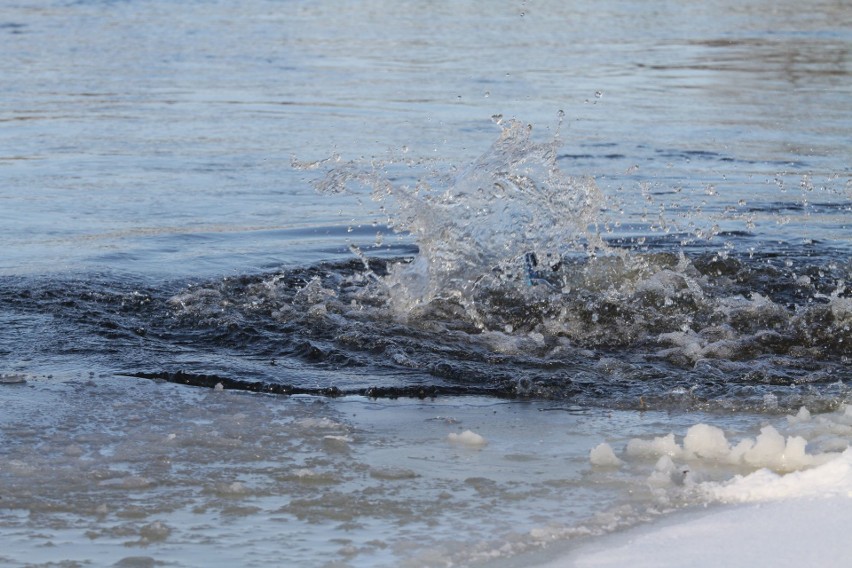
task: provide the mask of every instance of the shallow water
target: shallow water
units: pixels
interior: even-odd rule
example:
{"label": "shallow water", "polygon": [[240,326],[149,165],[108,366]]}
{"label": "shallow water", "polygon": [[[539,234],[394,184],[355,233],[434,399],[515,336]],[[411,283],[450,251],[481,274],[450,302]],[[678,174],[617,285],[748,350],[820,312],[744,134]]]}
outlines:
{"label": "shallow water", "polygon": [[[5,562],[151,563],[270,562],[437,565],[508,561],[531,550],[628,526],[701,498],[661,496],[644,482],[654,464],[637,463],[609,477],[589,465],[589,451],[599,443],[684,433],[694,422],[714,423],[733,436],[749,436],[805,406],[814,412],[841,411],[849,399],[852,304],[850,21],[844,3],[705,2],[674,6],[625,2],[529,2],[436,6],[413,2],[311,3],[254,1],[238,3],[145,1],[30,2],[11,5],[0,17],[0,74],[16,78],[0,86],[0,395],[5,407],[0,435],[0,533],[15,543]],[[809,437],[810,451],[840,451],[849,433]],[[470,429],[487,439],[483,448],[453,445],[447,435]],[[283,393],[275,396],[232,392],[240,389]],[[741,470],[723,466],[719,479]]]}

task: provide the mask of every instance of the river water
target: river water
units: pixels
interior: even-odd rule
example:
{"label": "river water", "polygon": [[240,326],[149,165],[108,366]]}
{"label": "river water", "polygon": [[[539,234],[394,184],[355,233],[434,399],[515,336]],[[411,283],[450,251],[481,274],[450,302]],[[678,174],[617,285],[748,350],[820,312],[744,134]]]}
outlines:
{"label": "river water", "polygon": [[[0,505],[1,563],[20,564],[218,565],[508,565],[707,501],[647,481],[659,463],[626,450],[619,462],[589,455],[603,441],[620,451],[636,438],[682,437],[694,423],[713,424],[733,439],[756,437],[763,427],[794,428],[801,409],[840,418],[850,400],[852,325],[852,80],[852,16],[845,2],[619,2],[272,2],[80,1],[6,2],[0,18],[0,278]],[[852,433],[828,427],[803,433],[814,456],[846,448]],[[690,468],[718,481],[766,464],[692,461]]]}

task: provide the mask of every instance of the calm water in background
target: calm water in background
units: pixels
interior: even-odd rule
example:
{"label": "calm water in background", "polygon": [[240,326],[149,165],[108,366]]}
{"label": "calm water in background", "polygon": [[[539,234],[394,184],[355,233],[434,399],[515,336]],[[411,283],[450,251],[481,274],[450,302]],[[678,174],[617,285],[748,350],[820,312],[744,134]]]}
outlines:
{"label": "calm water in background", "polygon": [[[7,4],[3,16],[2,175],[2,270],[7,274],[39,271],[105,269],[172,275],[223,273],[310,259],[311,245],[289,246],[293,229],[367,221],[350,203],[319,198],[289,165],[290,155],[317,160],[338,151],[346,159],[375,156],[407,146],[418,157],[440,157],[465,166],[495,139],[491,115],[515,116],[543,131],[555,125],[557,110],[566,111],[565,154],[581,157],[561,163],[570,173],[596,175],[605,187],[635,193],[641,180],[662,188],[717,186],[716,208],[743,198],[762,206],[798,200],[801,174],[834,190],[812,201],[836,201],[847,189],[850,147],[848,6],[841,2],[820,2],[804,12],[793,3],[688,3],[684,6],[653,3],[516,3],[497,8],[473,2],[462,6],[372,2],[350,4],[284,2],[225,4],[216,3],[118,2],[37,3]],[[849,245],[838,226],[824,230]],[[784,194],[770,181],[778,175],[788,188]],[[760,230],[774,234],[776,225],[762,222]]]}
{"label": "calm water in background", "polygon": [[[648,401],[662,409],[736,410],[718,422],[747,432],[749,419],[806,403],[828,410],[847,400],[852,192],[849,167],[852,154],[852,13],[847,2],[636,2],[308,2],[79,2],[6,2],[0,11],[0,358],[0,371],[29,380],[0,391],[18,410],[3,417],[3,504],[16,495],[0,526],[18,545],[5,561],[119,560],[132,540],[143,555],[189,565],[215,541],[229,551],[256,531],[268,531],[254,561],[260,566],[283,553],[267,542],[283,531],[303,544],[290,550],[293,562],[464,563],[527,551],[531,527],[558,525],[561,539],[646,519],[646,509],[615,513],[613,524],[591,520],[597,503],[621,507],[629,481],[597,487],[582,474],[589,448],[603,439],[623,439],[695,420],[663,415],[645,422],[634,410]],[[616,273],[617,290],[589,276],[562,300],[578,321],[538,308],[514,318],[518,308],[541,301],[528,290],[485,304],[486,335],[470,311],[442,307],[421,327],[392,322],[349,244],[375,259],[412,257],[441,227],[394,237],[388,225],[404,226],[389,203],[373,201],[369,187],[322,195],[313,185],[340,166],[378,172],[398,188],[426,179],[450,180],[484,154],[501,134],[493,114],[532,124],[534,140],[562,139],[554,163],[568,176],[593,176],[601,194],[596,222],[605,239],[640,259],[662,252],[672,259],[642,261],[647,275]],[[532,407],[495,406],[513,419],[488,418],[497,399],[445,400],[445,407],[373,406],[359,399],[335,403],[205,399],[187,387],[137,385],[117,373],[178,371],[310,386],[485,386],[498,395],[532,396]],[[666,321],[636,324],[635,335],[604,341],[625,322],[606,320],[606,306],[638,302],[628,322],[644,321],[655,308],[633,292],[651,283],[671,273],[700,280],[708,303],[676,305]],[[491,428],[489,449],[508,458],[498,463],[443,447],[446,427]],[[435,454],[411,463],[423,424],[436,425]],[[464,464],[455,488],[436,467],[417,469],[427,461]],[[551,432],[535,452],[523,440],[544,430],[583,432],[569,443]],[[683,250],[704,277],[672,264]],[[218,423],[216,434],[235,442],[208,443],[203,425]],[[372,502],[371,484],[403,496]],[[709,351],[713,332],[738,345]],[[599,413],[612,405],[628,410],[614,420]],[[572,410],[554,423],[548,404]],[[503,551],[488,538],[507,539],[518,546]],[[290,166],[336,156],[315,169]],[[151,449],[176,433],[179,446]],[[547,509],[561,499],[588,505]],[[56,551],[40,548],[51,529]],[[681,398],[690,388],[699,401],[692,407]],[[702,329],[690,319],[695,311],[706,314]],[[39,471],[63,470],[60,483]],[[476,503],[490,493],[492,512]],[[463,556],[474,541],[482,555]]]}

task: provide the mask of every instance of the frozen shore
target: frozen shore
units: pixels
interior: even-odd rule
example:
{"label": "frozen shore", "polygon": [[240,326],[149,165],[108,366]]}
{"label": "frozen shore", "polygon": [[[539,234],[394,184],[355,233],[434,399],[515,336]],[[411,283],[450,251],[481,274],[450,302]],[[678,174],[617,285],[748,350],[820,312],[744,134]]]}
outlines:
{"label": "frozen shore", "polygon": [[[784,439],[776,431],[765,428],[755,442],[748,440],[731,448],[722,437],[714,459],[725,461],[742,458],[735,449],[744,445],[751,451],[766,449],[770,439],[776,442],[777,453],[763,451],[760,457],[776,467],[793,471],[779,472],[764,468],[720,482],[708,481],[694,483],[688,492],[705,497],[711,508],[673,514],[658,522],[615,533],[576,548],[568,554],[544,564],[548,568],[562,567],[591,568],[630,566],[634,568],[694,567],[799,566],[841,567],[852,565],[852,551],[848,546],[848,527],[852,525],[852,448],[839,453],[807,454],[804,438],[793,436]],[[848,407],[840,412],[817,417],[815,422],[806,410],[787,418],[793,427],[807,426],[812,436],[828,444],[828,436],[847,433],[850,411]],[[682,468],[672,468],[668,454],[683,453],[690,437],[687,433],[683,447],[672,443],[649,480],[650,484]],[[607,452],[605,447],[592,453],[592,458],[617,464],[614,452]],[[708,455],[712,436],[707,436],[692,450]],[[667,438],[658,438],[654,441],[659,450]],[[713,434],[704,424],[693,429]]]}

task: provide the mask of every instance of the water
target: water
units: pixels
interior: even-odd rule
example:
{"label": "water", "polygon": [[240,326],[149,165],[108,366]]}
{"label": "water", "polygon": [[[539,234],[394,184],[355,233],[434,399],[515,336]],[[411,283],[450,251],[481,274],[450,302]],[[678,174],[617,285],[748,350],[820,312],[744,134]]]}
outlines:
{"label": "water", "polygon": [[[589,451],[603,440],[622,448],[631,438],[683,434],[695,422],[715,423],[733,437],[755,436],[767,422],[783,428],[785,413],[840,411],[849,400],[852,299],[850,21],[843,3],[730,3],[528,2],[442,6],[374,1],[358,3],[129,1],[11,3],[0,17],[2,91],[0,123],[0,393],[6,409],[0,422],[0,534],[15,545],[0,553],[3,563],[254,564],[430,565],[526,562],[531,552],[573,543],[703,501],[647,489],[653,461],[607,473],[589,465]],[[842,450],[850,435],[808,434],[812,452]],[[486,438],[484,448],[454,444],[446,436],[470,429]],[[745,469],[703,465],[720,480]]]}

